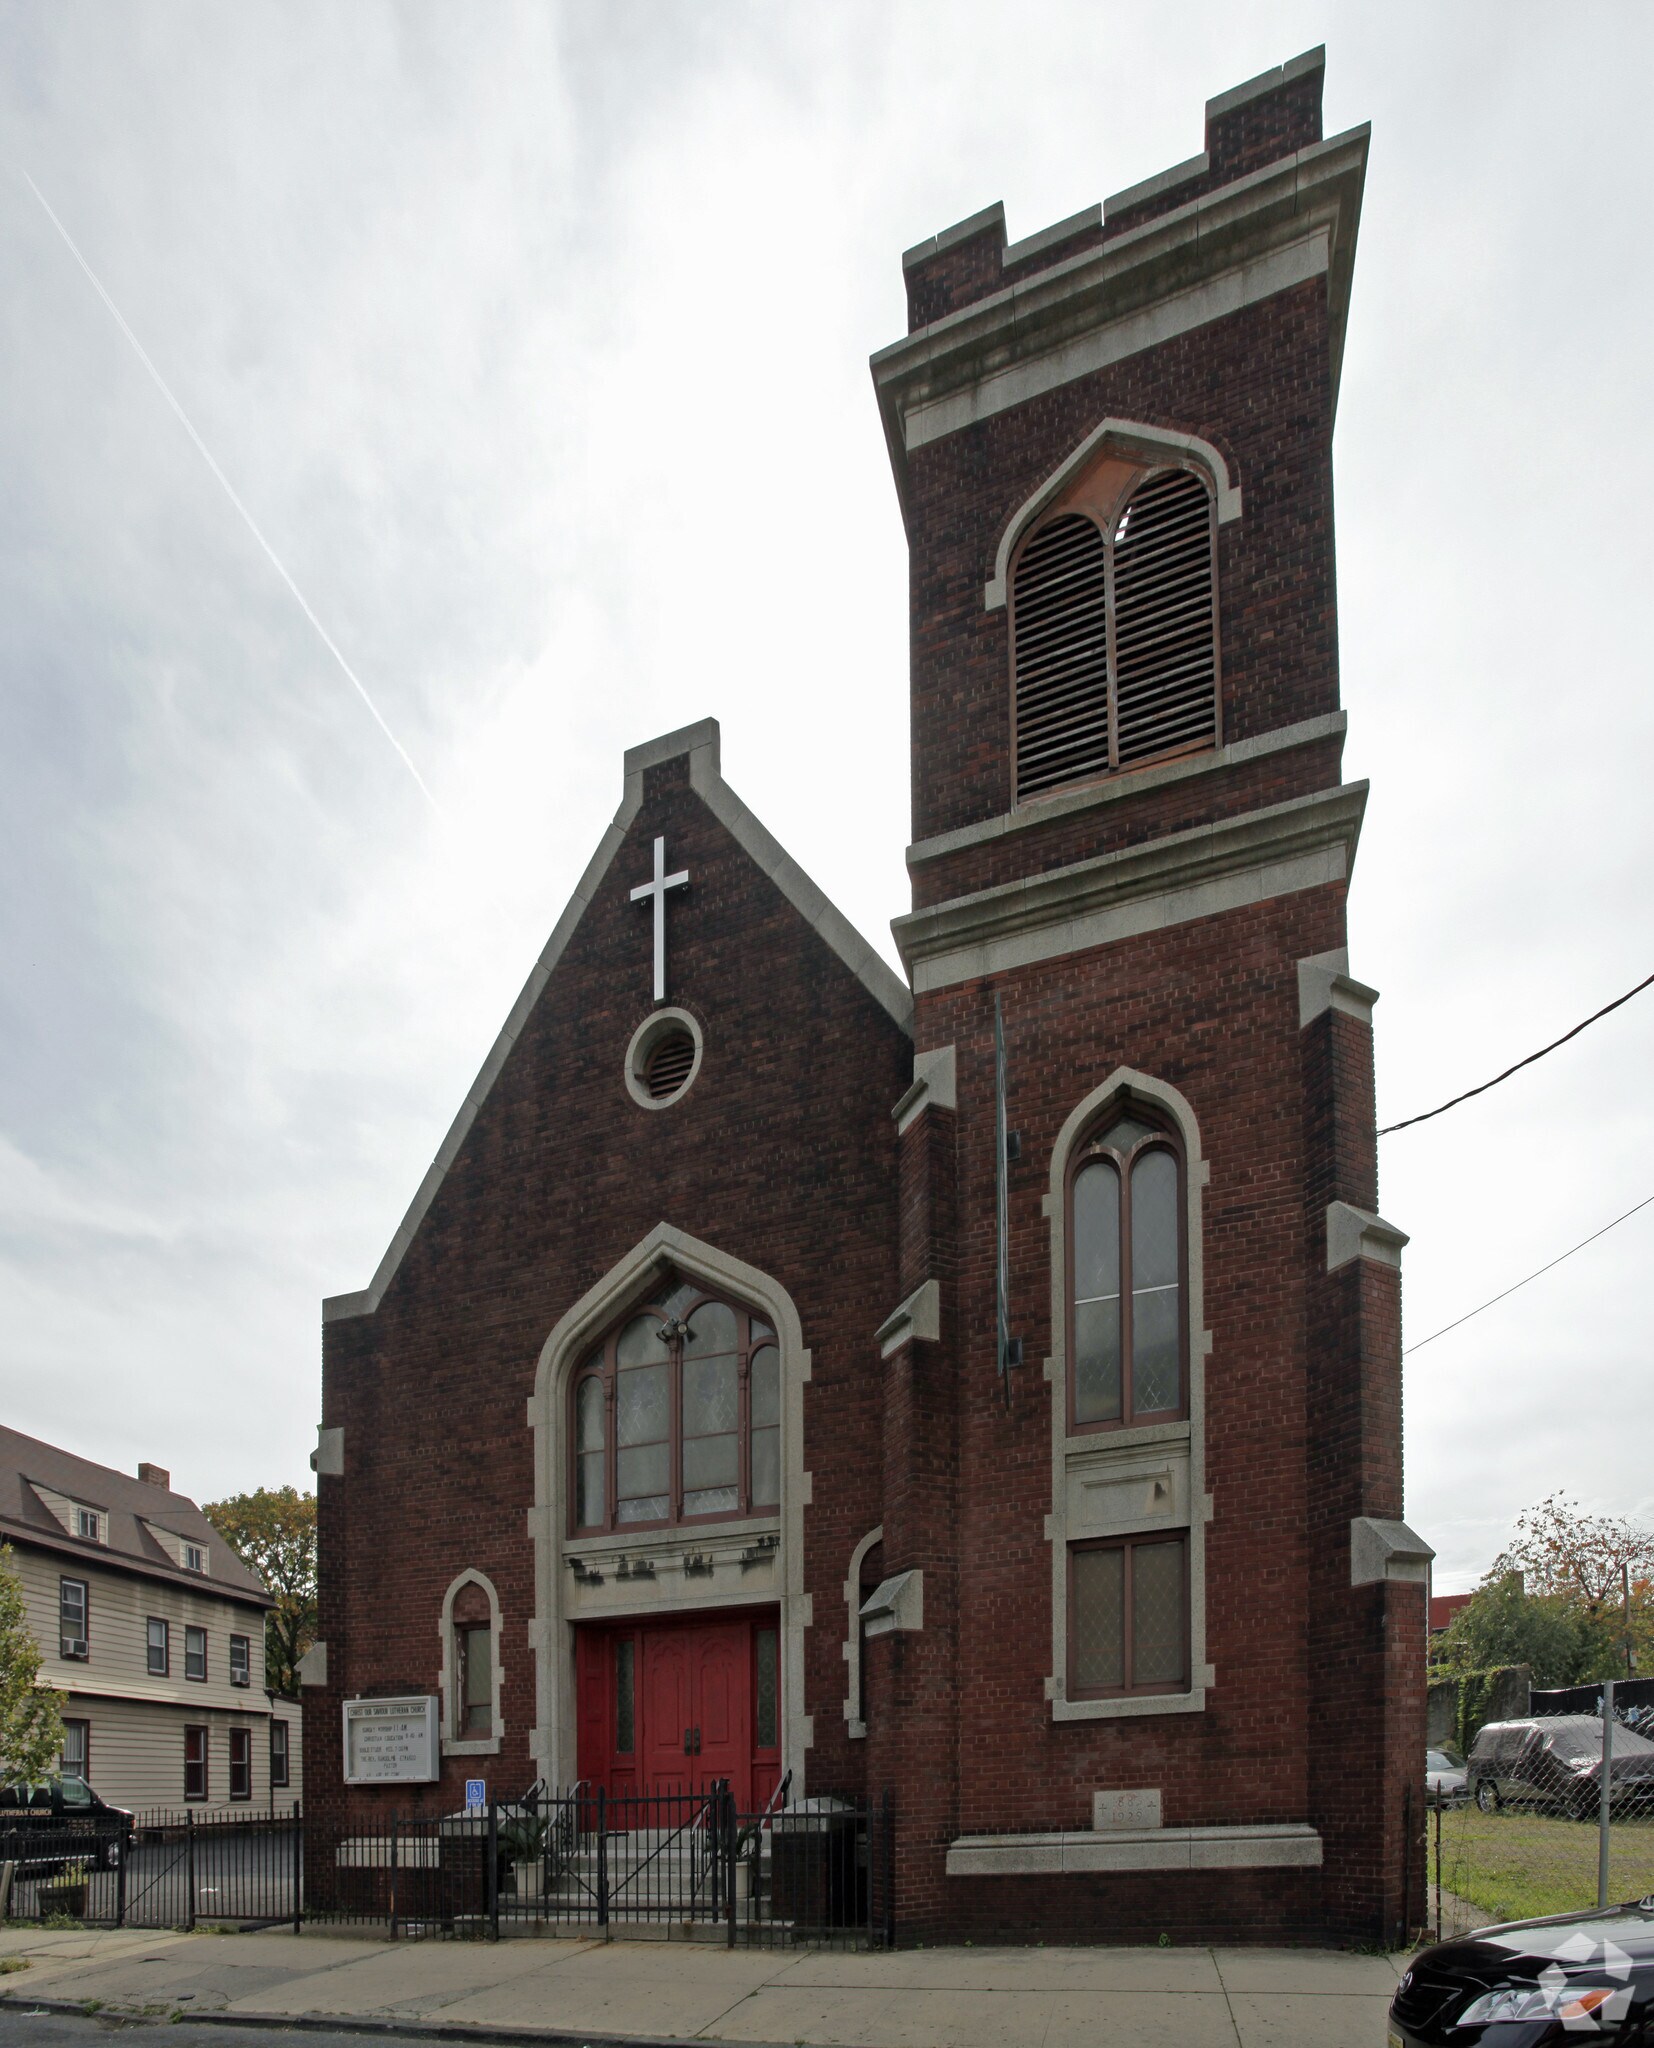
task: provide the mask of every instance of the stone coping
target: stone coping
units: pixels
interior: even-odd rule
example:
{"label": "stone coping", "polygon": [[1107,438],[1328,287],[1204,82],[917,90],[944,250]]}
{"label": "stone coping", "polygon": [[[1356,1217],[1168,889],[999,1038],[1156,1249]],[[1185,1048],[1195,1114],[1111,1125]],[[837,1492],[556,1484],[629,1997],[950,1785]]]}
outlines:
{"label": "stone coping", "polygon": [[1320,1834],[1306,1823],[1290,1823],[958,1837],[947,1850],[946,1871],[950,1877],[1080,1874],[1149,1870],[1319,1867],[1323,1860]]}

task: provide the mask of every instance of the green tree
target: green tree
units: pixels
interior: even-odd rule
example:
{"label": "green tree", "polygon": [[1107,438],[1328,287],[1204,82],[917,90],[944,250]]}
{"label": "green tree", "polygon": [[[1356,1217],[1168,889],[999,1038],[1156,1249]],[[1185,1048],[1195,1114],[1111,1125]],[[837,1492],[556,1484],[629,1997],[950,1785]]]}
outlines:
{"label": "green tree", "polygon": [[38,1782],[58,1769],[63,1745],[63,1695],[38,1683],[42,1652],[29,1630],[22,1584],[13,1565],[10,1545],[0,1545],[0,1784]]}
{"label": "green tree", "polygon": [[260,1489],[204,1505],[203,1512],[213,1527],[260,1577],[276,1602],[265,1629],[266,1683],[271,1691],[286,1695],[298,1691],[297,1665],[317,1634],[317,1549],[315,1496],[288,1486]]}
{"label": "green tree", "polygon": [[1592,1611],[1573,1589],[1529,1593],[1519,1571],[1495,1567],[1434,1646],[1431,1659],[1438,1675],[1457,1675],[1511,1665],[1528,1665],[1535,1687],[1546,1688],[1586,1682],[1605,1675],[1615,1675],[1616,1636],[1607,1616]]}
{"label": "green tree", "polygon": [[1532,1592],[1566,1598],[1580,1605],[1612,1640],[1615,1654],[1603,1656],[1587,1675],[1591,1679],[1625,1675],[1627,1647],[1642,1670],[1654,1669],[1654,1531],[1617,1517],[1590,1514],[1564,1493],[1555,1493],[1520,1516],[1511,1544],[1493,1567],[1494,1573],[1518,1571]]}

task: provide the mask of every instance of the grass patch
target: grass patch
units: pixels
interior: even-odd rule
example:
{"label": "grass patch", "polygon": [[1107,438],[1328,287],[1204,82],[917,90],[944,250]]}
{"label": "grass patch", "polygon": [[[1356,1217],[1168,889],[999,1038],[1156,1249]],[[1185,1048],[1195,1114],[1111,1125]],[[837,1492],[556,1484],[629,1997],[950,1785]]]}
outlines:
{"label": "grass patch", "polygon": [[30,1967],[29,1958],[12,1955],[0,1959],[0,1975],[14,1974],[25,1970]]}
{"label": "grass patch", "polygon": [[[1471,1904],[1491,1922],[1526,1919],[1596,1907],[1598,1835],[1595,1824],[1570,1821],[1539,1812],[1508,1808],[1488,1815],[1471,1805],[1447,1813],[1442,1818],[1440,1883],[1444,1889]],[[1620,1902],[1654,1893],[1654,1821],[1615,1822],[1611,1836],[1609,1900]],[[1434,1878],[1434,1844],[1432,1828],[1432,1874]]]}

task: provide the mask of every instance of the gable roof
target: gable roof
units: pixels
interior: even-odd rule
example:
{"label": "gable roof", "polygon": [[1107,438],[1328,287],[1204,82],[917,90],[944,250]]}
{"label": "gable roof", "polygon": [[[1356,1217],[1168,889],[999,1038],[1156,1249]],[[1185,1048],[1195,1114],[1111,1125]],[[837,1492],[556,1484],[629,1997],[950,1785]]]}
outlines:
{"label": "gable roof", "polygon": [[623,800],[520,993],[367,1288],[323,1299],[324,1324],[375,1312],[530,1015],[642,807],[644,771],[679,757],[688,758],[690,786],[719,822],[904,1032],[913,1035],[913,999],[910,989],[779,844],[721,776],[719,721],[708,718],[625,751]]}
{"label": "gable roof", "polygon": [[[211,1589],[264,1607],[274,1604],[259,1578],[212,1527],[196,1503],[180,1494],[78,1456],[12,1429],[0,1427],[0,1539],[57,1551],[92,1564],[132,1569],[197,1590]],[[96,1542],[69,1533],[38,1489],[102,1512],[107,1519],[107,1542]],[[205,1546],[208,1568],[204,1574],[186,1570],[153,1531]]]}

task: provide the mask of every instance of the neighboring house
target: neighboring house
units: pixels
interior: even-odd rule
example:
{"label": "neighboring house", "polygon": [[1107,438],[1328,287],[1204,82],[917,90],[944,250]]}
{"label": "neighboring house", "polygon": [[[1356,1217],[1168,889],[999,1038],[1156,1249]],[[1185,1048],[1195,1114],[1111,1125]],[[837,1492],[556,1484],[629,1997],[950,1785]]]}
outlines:
{"label": "neighboring house", "polygon": [[1468,1593],[1433,1595],[1429,1603],[1429,1631],[1432,1639],[1445,1633],[1457,1615],[1469,1602],[1474,1595]]}
{"label": "neighboring house", "polygon": [[43,1653],[41,1681],[67,1693],[62,1769],[85,1777],[106,1800],[134,1809],[285,1805],[301,1795],[301,1732],[298,1706],[265,1691],[264,1622],[273,1602],[258,1579],[189,1499],[171,1491],[168,1472],[145,1463],[135,1478],[0,1427],[0,1541],[11,1544],[33,1631]]}

